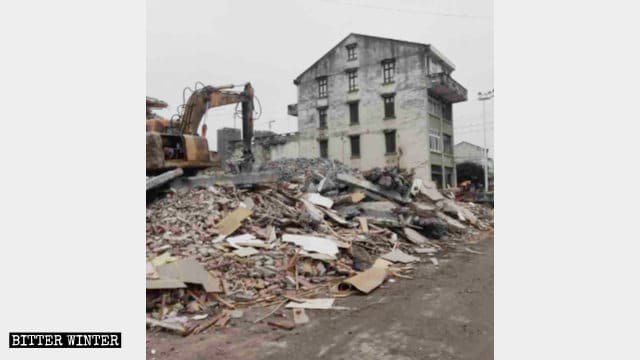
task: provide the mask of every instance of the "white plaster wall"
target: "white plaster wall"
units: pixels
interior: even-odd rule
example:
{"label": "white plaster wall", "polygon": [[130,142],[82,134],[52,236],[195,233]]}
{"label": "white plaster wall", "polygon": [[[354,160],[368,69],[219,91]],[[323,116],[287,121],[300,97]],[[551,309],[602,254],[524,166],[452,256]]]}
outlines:
{"label": "white plaster wall", "polygon": [[[430,179],[428,152],[427,109],[427,80],[425,74],[425,48],[419,45],[360,37],[352,35],[344,41],[300,78],[298,89],[298,122],[300,134],[300,156],[319,156],[318,138],[329,138],[329,156],[353,167],[363,170],[386,165],[398,165],[402,168],[414,168],[419,177]],[[383,85],[381,60],[396,58],[395,83]],[[386,156],[384,133],[387,129],[396,129],[397,156]],[[381,95],[395,92],[395,119],[384,120],[384,103]],[[358,92],[348,92],[346,68],[358,67]],[[350,125],[348,101],[359,100],[359,125]],[[360,135],[360,159],[351,159],[349,135]],[[328,99],[319,99],[317,80],[318,76],[328,76]],[[318,106],[328,106],[327,115],[328,130],[319,130]],[[347,61],[345,44],[358,43],[358,61]]]}
{"label": "white plaster wall", "polygon": [[269,148],[270,156],[270,160],[276,160],[284,158],[295,158],[299,157],[299,149],[300,149],[298,141],[290,141],[284,144],[272,146]]}

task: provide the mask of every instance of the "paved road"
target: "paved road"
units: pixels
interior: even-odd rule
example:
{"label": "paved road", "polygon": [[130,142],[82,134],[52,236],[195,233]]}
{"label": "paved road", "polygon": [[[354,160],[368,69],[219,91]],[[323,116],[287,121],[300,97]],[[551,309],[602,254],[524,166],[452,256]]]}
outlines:
{"label": "paved road", "polygon": [[328,359],[337,360],[356,359],[397,360],[420,359],[471,359],[476,360],[493,359],[493,238],[486,235],[476,243],[468,246],[484,254],[472,254],[463,250],[466,245],[459,246],[460,250],[441,261],[438,268],[429,264],[420,266],[416,272],[414,280],[401,280],[379,289],[369,296],[350,297],[338,304],[357,307],[357,311],[333,312],[329,315],[317,315],[309,325],[270,344],[258,351],[258,357],[265,360],[278,359]]}

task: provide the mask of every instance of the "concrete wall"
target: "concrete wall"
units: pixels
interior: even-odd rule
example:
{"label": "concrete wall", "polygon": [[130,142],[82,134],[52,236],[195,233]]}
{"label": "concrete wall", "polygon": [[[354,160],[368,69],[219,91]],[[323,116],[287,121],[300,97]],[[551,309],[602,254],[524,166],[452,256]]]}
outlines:
{"label": "concrete wall", "polygon": [[[298,122],[300,134],[300,157],[319,157],[319,138],[329,138],[329,157],[339,160],[350,166],[364,170],[379,166],[397,165],[403,168],[413,168],[419,177],[430,179],[430,168],[428,145],[427,89],[426,68],[426,51],[423,45],[351,35],[300,77],[298,87]],[[381,60],[395,58],[395,83],[384,85]],[[384,130],[396,129],[397,155],[385,155]],[[384,103],[381,95],[395,92],[395,119],[384,120]],[[358,68],[358,91],[349,92],[346,69]],[[348,102],[359,101],[359,125],[350,125]],[[349,135],[360,135],[360,158],[351,158]],[[319,98],[317,79],[321,76],[328,76],[328,98]],[[318,107],[327,106],[327,130],[319,130]],[[348,62],[346,45],[357,43],[358,60]]]}
{"label": "concrete wall", "polygon": [[230,144],[235,141],[241,140],[241,130],[232,128],[223,128],[217,130],[217,149],[218,157],[222,160],[226,160],[230,158],[231,154],[231,149]]}
{"label": "concrete wall", "polygon": [[[462,142],[455,145],[455,158],[457,163],[468,162],[473,162],[483,166],[483,148],[466,142]],[[493,173],[493,159],[488,158],[488,166],[489,173]]]}
{"label": "concrete wall", "polygon": [[[299,147],[299,140],[297,132],[292,134],[276,134],[272,136],[267,136],[255,138],[252,148],[253,155],[255,160],[254,167],[258,167],[264,163],[272,160],[276,160],[284,158],[296,158],[300,156]],[[242,141],[234,141],[230,143],[230,150],[234,159],[241,159],[243,147]]]}

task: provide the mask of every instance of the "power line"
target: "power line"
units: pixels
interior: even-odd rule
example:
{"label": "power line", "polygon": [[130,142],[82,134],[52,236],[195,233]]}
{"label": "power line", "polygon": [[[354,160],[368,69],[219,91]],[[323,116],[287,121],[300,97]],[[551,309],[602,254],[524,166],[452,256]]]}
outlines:
{"label": "power line", "polygon": [[467,18],[492,19],[492,16],[473,15],[465,14],[459,14],[429,11],[425,10],[395,8],[385,7],[370,5],[336,1],[326,0],[320,0],[324,2],[345,5],[381,10],[401,12],[412,13],[419,13],[434,16],[452,17]]}

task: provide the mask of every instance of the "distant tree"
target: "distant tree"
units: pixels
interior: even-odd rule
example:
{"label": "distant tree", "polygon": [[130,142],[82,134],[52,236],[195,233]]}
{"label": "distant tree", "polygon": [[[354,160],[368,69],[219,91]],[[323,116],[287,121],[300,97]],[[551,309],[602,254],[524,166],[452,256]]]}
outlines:
{"label": "distant tree", "polygon": [[472,162],[464,162],[456,164],[457,178],[458,183],[468,180],[478,187],[480,186],[484,186],[484,171],[482,166],[476,163]]}

